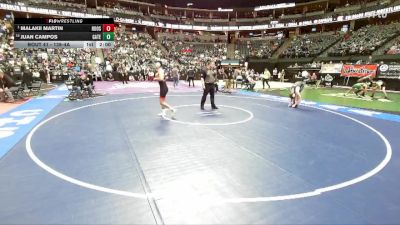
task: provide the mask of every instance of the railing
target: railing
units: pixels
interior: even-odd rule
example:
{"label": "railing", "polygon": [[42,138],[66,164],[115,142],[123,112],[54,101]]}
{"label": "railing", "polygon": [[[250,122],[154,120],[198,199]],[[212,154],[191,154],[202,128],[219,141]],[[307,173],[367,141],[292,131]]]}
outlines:
{"label": "railing", "polygon": [[196,22],[211,23],[222,23],[226,22],[226,23],[230,21],[227,19],[210,19],[198,18],[194,18],[195,23]]}
{"label": "railing", "polygon": [[326,13],[323,11],[318,11],[314,12],[306,13],[305,17],[306,16],[307,17],[316,16],[323,15]]}
{"label": "railing", "polygon": [[293,14],[289,15],[285,15],[280,18],[284,19],[296,19],[301,18],[304,16],[301,14]]}
{"label": "railing", "polygon": [[334,12],[339,13],[352,11],[361,9],[361,5],[355,5],[351,6],[339,7],[334,10]]}

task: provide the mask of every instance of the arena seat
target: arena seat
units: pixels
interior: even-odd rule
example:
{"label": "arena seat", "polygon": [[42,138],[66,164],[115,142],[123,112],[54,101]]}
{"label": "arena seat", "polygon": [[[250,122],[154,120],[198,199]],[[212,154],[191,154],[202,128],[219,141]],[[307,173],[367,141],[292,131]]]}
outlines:
{"label": "arena seat", "polygon": [[392,23],[387,25],[368,25],[346,35],[342,41],[338,43],[329,51],[328,56],[337,56],[360,55],[369,55],[394,37],[396,37],[400,32],[400,23]]}

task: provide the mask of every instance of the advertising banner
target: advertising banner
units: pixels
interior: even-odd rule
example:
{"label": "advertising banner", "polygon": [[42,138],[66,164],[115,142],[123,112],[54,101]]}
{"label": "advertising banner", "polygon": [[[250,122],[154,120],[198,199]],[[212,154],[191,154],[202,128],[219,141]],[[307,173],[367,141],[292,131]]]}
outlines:
{"label": "advertising banner", "polygon": [[392,65],[382,64],[384,65],[380,65],[378,69],[378,78],[396,79],[400,79],[400,64],[396,64]]}
{"label": "advertising banner", "polygon": [[341,76],[350,77],[363,77],[367,76],[372,75],[372,77],[375,77],[376,75],[378,65],[374,64],[366,64],[368,65],[358,64],[354,65],[348,64],[343,65],[341,75]]}
{"label": "advertising banner", "polygon": [[343,64],[341,63],[337,63],[333,64],[325,64],[321,65],[321,68],[320,73],[323,74],[340,74],[342,70]]}

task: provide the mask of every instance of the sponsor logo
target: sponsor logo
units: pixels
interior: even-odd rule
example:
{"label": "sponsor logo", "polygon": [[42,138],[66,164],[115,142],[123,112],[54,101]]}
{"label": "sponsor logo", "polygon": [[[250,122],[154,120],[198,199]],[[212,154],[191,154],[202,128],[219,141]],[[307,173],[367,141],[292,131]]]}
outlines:
{"label": "sponsor logo", "polygon": [[381,68],[379,68],[381,72],[385,72],[388,71],[389,67],[388,65],[384,64],[379,67]]}
{"label": "sponsor logo", "polygon": [[359,65],[360,64],[352,65],[348,64],[343,66],[341,75],[343,76],[350,77],[362,77],[371,75],[374,76],[376,75],[376,72],[378,68],[379,67],[375,64]]}
{"label": "sponsor logo", "polygon": [[374,72],[374,70],[371,70],[364,67],[359,67],[359,68],[352,66],[350,66],[350,67],[343,69],[344,73],[354,73],[365,74],[369,74]]}

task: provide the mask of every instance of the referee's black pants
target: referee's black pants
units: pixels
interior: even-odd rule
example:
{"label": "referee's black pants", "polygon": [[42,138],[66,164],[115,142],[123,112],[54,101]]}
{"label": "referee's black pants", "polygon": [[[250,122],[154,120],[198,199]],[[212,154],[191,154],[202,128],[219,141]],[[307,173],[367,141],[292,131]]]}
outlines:
{"label": "referee's black pants", "polygon": [[191,86],[190,84],[191,80],[194,88],[194,77],[188,77],[189,87]]}
{"label": "referee's black pants", "polygon": [[204,104],[205,104],[208,93],[210,93],[210,97],[211,103],[212,108],[216,108],[215,102],[214,101],[215,87],[213,83],[206,83],[205,86],[205,90],[204,88],[203,95],[201,101],[201,108],[204,108]]}

